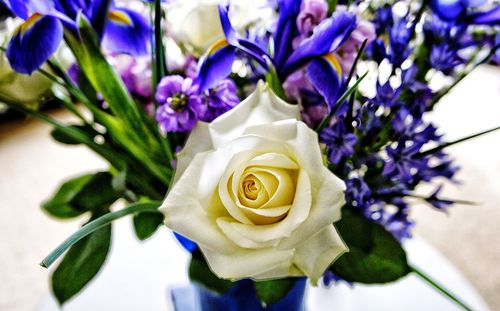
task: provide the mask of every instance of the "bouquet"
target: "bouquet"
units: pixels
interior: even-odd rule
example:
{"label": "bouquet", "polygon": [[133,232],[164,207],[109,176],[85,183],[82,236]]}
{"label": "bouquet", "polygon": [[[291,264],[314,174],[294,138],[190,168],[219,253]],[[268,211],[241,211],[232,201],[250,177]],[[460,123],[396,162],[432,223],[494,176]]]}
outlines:
{"label": "bouquet", "polygon": [[[462,301],[409,263],[400,242],[411,237],[410,202],[418,198],[437,210],[448,211],[453,204],[466,204],[470,202],[440,196],[443,183],[456,181],[454,177],[459,167],[448,155],[445,148],[500,129],[496,128],[448,142],[426,116],[452,88],[480,64],[500,62],[500,5],[493,1],[338,1],[334,0],[134,1],[89,0],[85,1],[1,0],[16,26],[3,49],[11,74],[31,80],[43,75],[47,86],[43,96],[65,107],[78,121],[66,124],[1,91],[0,102],[53,125],[52,137],[60,143],[85,145],[109,163],[109,169],[68,179],[42,206],[45,212],[59,219],[82,218],[86,223],[40,263],[47,268],[64,254],[51,276],[53,293],[61,305],[70,300],[97,274],[109,253],[112,221],[131,215],[137,237],[144,241],[163,225],[171,229],[182,246],[191,254],[189,277],[199,288],[203,309],[210,310],[228,302],[237,310],[301,310],[305,283],[329,285],[333,282],[368,283],[389,283],[413,272],[462,307],[469,309]],[[73,56],[69,64],[54,56],[62,50]],[[434,185],[432,193],[419,193],[422,184]],[[173,293],[174,300],[183,298]]]}

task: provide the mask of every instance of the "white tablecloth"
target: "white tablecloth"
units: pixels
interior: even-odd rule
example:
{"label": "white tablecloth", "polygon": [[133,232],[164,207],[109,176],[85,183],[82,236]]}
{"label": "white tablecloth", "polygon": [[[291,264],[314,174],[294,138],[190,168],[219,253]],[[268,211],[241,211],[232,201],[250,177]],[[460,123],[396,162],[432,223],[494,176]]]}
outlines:
{"label": "white tablecloth", "polygon": [[[65,305],[63,311],[106,311],[110,310],[131,311],[139,310],[143,311],[172,310],[168,300],[168,288],[188,284],[187,271],[188,255],[176,242],[168,229],[162,228],[154,237],[143,243],[138,242],[134,235],[130,218],[116,221],[113,228],[113,243],[111,252],[105,265],[95,280],[86,287],[84,291]],[[310,311],[323,310],[403,310],[407,311],[418,310],[461,310],[459,308],[416,276],[410,275],[397,282],[387,285],[368,286],[356,285],[353,289],[344,284],[333,286],[331,288],[309,287],[307,293],[307,306]],[[458,296],[475,310],[489,310],[482,299],[467,281],[451,263],[423,240],[416,238],[405,243],[410,262]],[[48,293],[37,310],[42,311],[50,311],[59,310],[57,303]]]}

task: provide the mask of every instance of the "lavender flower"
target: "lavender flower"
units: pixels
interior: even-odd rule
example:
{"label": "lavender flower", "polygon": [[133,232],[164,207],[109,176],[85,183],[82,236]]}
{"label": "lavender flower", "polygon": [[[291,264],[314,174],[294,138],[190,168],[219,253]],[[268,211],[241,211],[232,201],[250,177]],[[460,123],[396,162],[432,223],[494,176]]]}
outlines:
{"label": "lavender flower", "polygon": [[193,80],[189,78],[184,78],[178,75],[172,75],[163,78],[157,86],[156,100],[160,105],[156,112],[156,117],[161,129],[165,132],[184,132],[189,131],[193,128],[200,116],[204,114],[206,109],[202,98],[199,93],[199,89],[197,85],[193,85]]}

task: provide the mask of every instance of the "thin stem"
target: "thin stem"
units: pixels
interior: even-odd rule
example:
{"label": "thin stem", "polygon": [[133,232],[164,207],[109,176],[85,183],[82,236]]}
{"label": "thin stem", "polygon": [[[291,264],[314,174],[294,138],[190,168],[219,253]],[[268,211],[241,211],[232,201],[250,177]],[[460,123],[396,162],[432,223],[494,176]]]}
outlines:
{"label": "thin stem", "polygon": [[499,127],[495,127],[495,128],[484,131],[468,136],[462,138],[451,142],[445,143],[433,148],[420,153],[415,157],[421,158],[426,156],[437,152],[450,146],[478,137],[495,131],[500,130],[500,125]]}
{"label": "thin stem", "polygon": [[352,78],[353,77],[357,67],[357,65],[363,53],[367,43],[367,39],[365,39],[358,50],[357,54],[349,73],[345,85],[349,85],[350,82]]}
{"label": "thin stem", "polygon": [[410,266],[411,270],[419,277],[438,291],[450,299],[458,305],[465,310],[469,310],[472,311],[472,309],[452,293],[447,290],[440,285],[438,284],[428,276],[417,268],[413,266]]}
{"label": "thin stem", "polygon": [[146,203],[141,203],[133,204],[128,207],[118,211],[109,213],[102,216],[86,224],[70,236],[49,254],[48,256],[44,258],[40,264],[43,267],[48,268],[68,249],[80,240],[95,231],[109,224],[115,220],[134,213],[145,211],[156,211],[161,203],[159,202],[148,202]]}
{"label": "thin stem", "polygon": [[430,105],[432,107],[437,103],[457,85],[474,70],[480,65],[485,63],[489,61],[500,47],[500,44],[493,47],[492,48],[488,54],[482,60],[477,63],[473,65],[471,69],[467,71],[462,73],[452,84],[443,91],[438,94],[432,101]]}
{"label": "thin stem", "polygon": [[316,128],[316,132],[319,133],[326,127],[340,106],[350,95],[356,91],[358,86],[363,79],[367,76],[368,72],[367,70],[359,79],[358,79],[352,87],[348,90],[339,98],[330,112],[320,123]]}

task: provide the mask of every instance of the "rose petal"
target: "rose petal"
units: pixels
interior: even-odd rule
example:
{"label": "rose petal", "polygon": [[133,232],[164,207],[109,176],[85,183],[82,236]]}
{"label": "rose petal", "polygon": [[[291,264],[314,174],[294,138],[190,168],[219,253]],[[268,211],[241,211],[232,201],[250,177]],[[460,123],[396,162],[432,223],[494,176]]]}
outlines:
{"label": "rose petal", "polygon": [[[284,120],[276,122],[263,125],[250,127],[245,130],[243,134],[247,135],[252,134],[282,142],[286,142],[291,150],[288,154],[293,155],[293,160],[296,161],[301,169],[305,169],[312,177],[324,168],[321,152],[318,146],[319,143],[317,134],[313,131],[303,122],[294,120]],[[315,188],[322,182],[316,178],[310,178]]]}
{"label": "rose petal", "polygon": [[300,113],[298,105],[292,105],[287,103],[278,97],[270,90],[266,84],[261,81],[257,86],[256,91],[238,105],[228,112],[220,116],[209,125],[210,134],[215,147],[221,146],[234,139],[241,136],[245,129],[250,126],[265,124],[285,119],[300,119]]}
{"label": "rose petal", "polygon": [[214,251],[202,247],[202,251],[205,256],[210,267],[216,275],[222,278],[235,280],[262,275],[268,279],[268,274],[274,277],[285,277],[290,275],[291,262],[294,252],[293,250],[280,251],[272,248],[255,249],[249,250],[241,249],[231,254],[225,253],[225,254]]}
{"label": "rose petal", "polygon": [[177,160],[175,173],[173,181],[174,185],[180,177],[191,162],[196,154],[213,149],[213,145],[208,130],[208,123],[203,122],[199,121],[192,131],[184,147],[177,155]]}
{"label": "rose petal", "polygon": [[[298,176],[297,189],[301,190],[296,192],[293,204],[289,211],[288,215],[281,221],[273,224],[265,225],[244,224],[235,221],[229,218],[221,218],[217,219],[217,223],[226,236],[239,246],[244,247],[266,247],[269,245],[274,245],[282,239],[290,236],[295,229],[308,218],[309,211],[312,202],[311,193],[311,187],[309,178],[305,172],[301,171]],[[313,229],[317,230],[317,227]]]}
{"label": "rose petal", "polygon": [[201,246],[207,249],[226,254],[230,254],[240,249],[236,245],[227,238],[219,228],[216,223],[215,218],[229,215],[223,207],[222,204],[217,202],[217,196],[214,196],[209,213],[204,209],[198,197],[198,186],[202,179],[203,167],[207,163],[208,154],[204,153],[199,153],[193,160],[185,172],[180,178],[175,186],[171,190],[160,208],[165,217],[165,225],[184,236],[195,241]]}
{"label": "rose petal", "polygon": [[318,190],[312,194],[314,199],[311,210],[307,218],[294,232],[290,237],[282,240],[278,247],[281,249],[288,249],[300,244],[316,233],[318,229],[323,228],[339,220],[341,216],[341,209],[345,202],[344,194],[345,188],[344,182],[334,175],[324,166],[323,169],[317,174],[322,176],[323,181]]}
{"label": "rose petal", "polygon": [[330,225],[300,245],[296,250],[293,261],[301,271],[310,278],[313,285],[317,285],[318,280],[324,272],[330,265],[335,260],[348,250],[347,246],[343,242],[333,225]]}
{"label": "rose petal", "polygon": [[248,162],[247,166],[265,166],[282,168],[287,169],[299,169],[298,165],[286,155],[273,152],[274,153],[267,153],[257,156]]}

